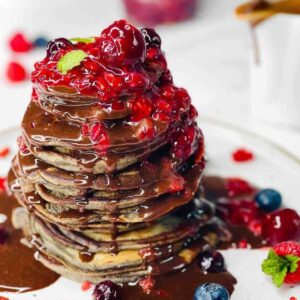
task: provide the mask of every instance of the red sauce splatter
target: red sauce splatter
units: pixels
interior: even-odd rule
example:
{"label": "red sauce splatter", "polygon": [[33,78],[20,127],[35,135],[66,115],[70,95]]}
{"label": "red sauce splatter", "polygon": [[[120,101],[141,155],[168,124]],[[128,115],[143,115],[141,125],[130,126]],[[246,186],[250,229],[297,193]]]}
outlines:
{"label": "red sauce splatter", "polygon": [[239,148],[232,153],[232,157],[235,162],[244,162],[252,160],[254,157],[253,153],[252,152],[248,150],[243,148]]}
{"label": "red sauce splatter", "polygon": [[0,149],[0,157],[2,158],[7,157],[10,152],[10,149],[7,147],[3,147],[5,148]]}
{"label": "red sauce splatter", "polygon": [[81,290],[83,291],[87,291],[88,290],[92,287],[92,283],[88,281],[84,281],[81,286]]}

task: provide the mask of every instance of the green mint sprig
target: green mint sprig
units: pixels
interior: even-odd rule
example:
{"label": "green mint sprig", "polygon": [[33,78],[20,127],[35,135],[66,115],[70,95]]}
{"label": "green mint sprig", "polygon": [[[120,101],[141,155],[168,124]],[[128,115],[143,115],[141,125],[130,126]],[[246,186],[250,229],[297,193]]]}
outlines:
{"label": "green mint sprig", "polygon": [[95,37],[91,37],[83,38],[78,37],[69,39],[72,43],[73,42],[79,43],[78,42],[84,43],[86,44],[95,42]]}
{"label": "green mint sprig", "polygon": [[298,267],[298,262],[300,261],[300,257],[295,256],[291,255],[281,256],[278,255],[271,249],[268,254],[268,258],[264,260],[262,264],[262,271],[266,274],[271,276],[272,278],[273,283],[278,287],[280,287],[283,283],[285,278],[288,273],[292,273],[296,271]]}
{"label": "green mint sprig", "polygon": [[57,67],[60,72],[65,75],[69,71],[73,69],[74,67],[79,66],[84,59],[88,56],[88,54],[81,50],[72,50],[61,57],[57,64]]}

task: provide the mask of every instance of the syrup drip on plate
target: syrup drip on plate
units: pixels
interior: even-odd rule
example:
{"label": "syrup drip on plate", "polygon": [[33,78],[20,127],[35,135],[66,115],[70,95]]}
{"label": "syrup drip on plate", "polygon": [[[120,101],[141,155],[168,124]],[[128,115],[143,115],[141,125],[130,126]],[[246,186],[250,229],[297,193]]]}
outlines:
{"label": "syrup drip on plate", "polygon": [[6,233],[7,235],[3,244],[0,245],[0,257],[1,255],[0,264],[0,291],[3,291],[19,293],[42,289],[54,283],[60,276],[45,267],[34,258],[35,252],[31,249],[30,249],[21,243],[22,235],[21,230],[14,229],[10,220],[12,212],[12,210],[18,206],[16,201],[13,197],[9,196],[5,193],[0,193],[0,213],[7,216],[7,219],[5,223],[1,225],[2,230],[0,234]]}

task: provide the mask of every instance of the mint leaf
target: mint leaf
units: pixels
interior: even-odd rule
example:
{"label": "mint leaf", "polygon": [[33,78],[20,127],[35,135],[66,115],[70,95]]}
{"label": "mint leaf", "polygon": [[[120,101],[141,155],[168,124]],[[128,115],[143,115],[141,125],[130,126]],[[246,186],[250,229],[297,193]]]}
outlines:
{"label": "mint leaf", "polygon": [[279,287],[283,284],[285,276],[289,270],[290,264],[289,260],[284,257],[279,256],[272,250],[270,250],[267,259],[264,260],[262,264],[262,271],[266,274],[271,276],[274,284],[278,287]]}
{"label": "mint leaf", "polygon": [[300,261],[300,257],[299,257],[292,255],[287,255],[286,257],[285,255],[286,261],[287,259],[290,265],[289,266],[288,272],[293,273],[298,269],[298,262]]}
{"label": "mint leaf", "polygon": [[95,42],[95,37],[90,37],[84,38],[76,37],[78,38],[74,38],[68,39],[72,42],[79,42],[84,43],[86,44]]}
{"label": "mint leaf", "polygon": [[80,65],[80,64],[88,55],[88,54],[81,50],[72,50],[61,57],[57,64],[58,69],[62,74],[66,74],[67,72],[75,67]]}

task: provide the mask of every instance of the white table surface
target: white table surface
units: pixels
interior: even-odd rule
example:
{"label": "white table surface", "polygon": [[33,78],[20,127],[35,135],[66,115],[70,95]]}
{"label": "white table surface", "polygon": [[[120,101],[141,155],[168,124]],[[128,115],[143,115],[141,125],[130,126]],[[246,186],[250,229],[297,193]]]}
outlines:
{"label": "white table surface", "polygon": [[[249,95],[250,89],[249,61],[252,57],[252,48],[248,25],[234,18],[233,10],[242,0],[200,0],[201,4],[196,20],[176,25],[159,27],[158,31],[162,38],[165,52],[176,83],[188,89],[198,110],[201,115],[231,123],[245,128],[268,138],[284,147],[289,151],[300,158],[300,132],[290,128],[283,128],[254,120],[251,116]],[[31,68],[34,61],[43,56],[43,52],[35,51],[29,54],[14,56],[7,48],[6,43],[10,33],[19,29],[32,36],[44,33],[52,38],[62,36],[68,37],[97,35],[105,25],[125,16],[121,1],[117,0],[57,0],[47,1],[25,0],[0,0],[0,97],[1,101],[0,118],[0,130],[9,127],[19,124],[29,100],[31,89],[29,82],[15,85],[9,84],[3,75],[5,66],[8,60],[16,58]]]}

